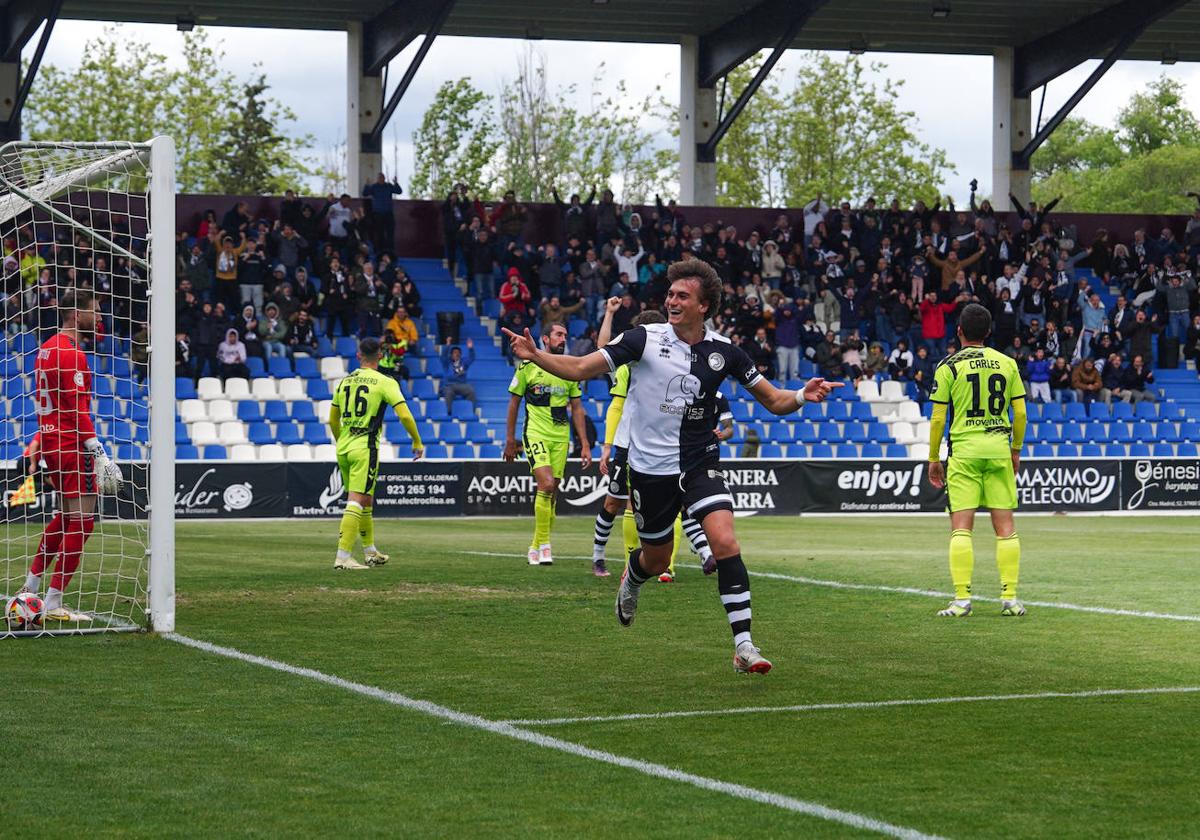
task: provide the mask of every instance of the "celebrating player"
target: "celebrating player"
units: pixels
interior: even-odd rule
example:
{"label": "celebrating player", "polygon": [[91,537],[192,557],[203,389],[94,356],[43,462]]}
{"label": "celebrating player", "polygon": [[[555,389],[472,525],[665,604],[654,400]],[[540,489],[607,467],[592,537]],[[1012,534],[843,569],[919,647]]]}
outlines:
{"label": "celebrating player", "polygon": [[36,407],[39,423],[40,456],[46,465],[45,477],[58,493],[61,508],[46,526],[23,590],[37,594],[44,570],[55,557],[59,558],[44,599],[47,621],[88,621],[88,615],[74,613],[62,606],[63,593],[79,567],[86,542],[93,532],[99,492],[116,494],[124,481],[120,468],[109,459],[97,436],[90,413],[92,376],[81,344],[94,335],[97,316],[94,298],[85,291],[70,290],[60,298],[61,330],[40,346],[35,365]]}
{"label": "celebrating player", "polygon": [[[564,475],[569,447],[569,422],[573,422],[578,439],[582,442],[581,451],[582,467],[587,470],[591,463],[591,453],[587,443],[584,414],[580,398],[581,392],[577,379],[561,377],[537,366],[521,363],[508,386],[511,395],[507,413],[504,459],[510,462],[516,458],[516,418],[521,399],[525,400],[524,450],[536,482],[534,535],[528,550],[528,565],[551,565],[553,561],[550,537],[553,524],[559,483]],[[545,354],[560,358],[565,351],[568,330],[561,324],[554,324],[543,338]]]}
{"label": "celebrating player", "polygon": [[718,589],[734,638],[733,666],[739,672],[766,673],[772,667],[752,642],[749,578],[734,531],[733,500],[719,467],[719,443],[714,435],[716,402],[710,398],[727,376],[736,378],[771,412],[781,416],[798,410],[805,401],[821,402],[838,384],[812,378],[801,392],[777,389],[759,373],[746,353],[722,336],[705,328],[705,319],[720,306],[723,284],[710,265],[695,259],[683,259],[668,268],[667,324],[632,327],[596,352],[576,359],[539,351],[528,332],[522,337],[506,329],[514,355],[565,379],[587,379],[636,361],[625,411],[630,413],[629,481],[641,546],[630,554],[616,598],[615,613],[622,627],[633,622],[641,585],[668,569],[672,549],[674,520],[682,509],[700,522],[717,559]]}
{"label": "celebrating player", "polygon": [[[956,597],[938,616],[963,618],[971,614],[971,580],[974,562],[972,537],[976,509],[988,507],[997,540],[996,559],[1001,581],[1001,616],[1022,616],[1027,611],[1016,597],[1021,547],[1012,516],[1017,502],[1015,477],[1026,426],[1025,391],[1015,360],[983,344],[993,325],[990,312],[979,304],[968,304],[961,313],[957,333],[963,349],[942,361],[936,369],[931,399],[933,406],[930,435],[929,478],[934,487],[945,487],[951,519],[949,564]],[[948,466],[942,464],[939,451],[949,409],[950,434]]]}
{"label": "celebrating player", "polygon": [[[365,338],[359,342],[357,354],[360,367],[341,380],[335,391],[328,424],[337,442],[337,460],[348,499],[340,525],[335,569],[358,570],[385,564],[390,557],[380,552],[375,544],[373,517],[373,499],[379,463],[379,439],[387,409],[392,406],[412,441],[415,461],[424,455],[424,448],[414,418],[406,403],[397,381],[377,369],[383,351],[379,339]],[[355,560],[352,554],[357,536],[362,541],[365,565]]]}

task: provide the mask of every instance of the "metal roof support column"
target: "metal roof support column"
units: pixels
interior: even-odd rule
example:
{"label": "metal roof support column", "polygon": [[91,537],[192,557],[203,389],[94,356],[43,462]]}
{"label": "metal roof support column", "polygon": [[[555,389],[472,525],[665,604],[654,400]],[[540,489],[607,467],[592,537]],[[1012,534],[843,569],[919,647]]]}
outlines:
{"label": "metal roof support column", "polygon": [[[12,3],[0,12],[0,140],[19,140],[21,136],[21,114],[62,6],[62,0],[25,0]],[[21,66],[21,52],[40,25],[42,29],[37,46],[23,74]]]}
{"label": "metal roof support column", "polygon": [[1014,90],[1014,50],[1010,47],[997,47],[993,54],[993,117],[992,150],[993,169],[991,190],[993,206],[1000,212],[1009,208],[1008,194],[1013,194],[1025,203],[1029,200],[1030,176],[1028,168],[1021,170],[1014,169],[1014,154],[1025,146],[1030,135],[1031,117],[1031,101],[1028,95],[1018,96]]}
{"label": "metal roof support column", "polygon": [[679,198],[681,204],[695,206],[714,206],[716,202],[716,161],[699,161],[697,151],[703,140],[708,138],[717,124],[715,87],[701,85],[699,79],[699,45],[697,36],[683,36],[681,40],[680,61],[681,86],[679,116],[680,189]]}

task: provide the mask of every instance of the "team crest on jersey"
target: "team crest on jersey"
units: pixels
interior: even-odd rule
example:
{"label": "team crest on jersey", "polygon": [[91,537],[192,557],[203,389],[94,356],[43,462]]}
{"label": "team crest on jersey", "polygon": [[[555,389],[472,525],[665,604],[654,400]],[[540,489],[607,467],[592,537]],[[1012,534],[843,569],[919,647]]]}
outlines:
{"label": "team crest on jersey", "polygon": [[74,375],[74,383],[77,388],[82,388],[84,385],[84,376],[81,371],[77,371]]}
{"label": "team crest on jersey", "polygon": [[714,371],[718,372],[724,369],[725,361],[723,355],[718,352],[714,352],[709,355],[707,360],[710,368]]}

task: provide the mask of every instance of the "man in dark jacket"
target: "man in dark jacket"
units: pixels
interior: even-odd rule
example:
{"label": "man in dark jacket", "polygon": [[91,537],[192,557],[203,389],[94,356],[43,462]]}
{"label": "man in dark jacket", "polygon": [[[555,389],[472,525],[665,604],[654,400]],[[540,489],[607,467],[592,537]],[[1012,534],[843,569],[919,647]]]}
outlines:
{"label": "man in dark jacket", "polygon": [[580,197],[577,193],[571,195],[568,203],[564,203],[557,192],[556,188],[552,188],[552,196],[558,209],[563,215],[563,224],[564,242],[576,237],[581,241],[590,239],[587,212],[596,197],[596,189],[594,185],[586,201],[581,202]]}
{"label": "man in dark jacket", "polygon": [[1123,387],[1128,393],[1129,400],[1133,403],[1145,401],[1150,402],[1156,402],[1157,397],[1151,387],[1154,381],[1154,374],[1145,364],[1144,355],[1138,354],[1133,357],[1132,364],[1125,370],[1121,381]]}
{"label": "man in dark jacket", "polygon": [[393,251],[395,222],[392,196],[402,194],[402,188],[395,182],[389,182],[381,171],[375,182],[364,185],[362,195],[370,199],[371,219],[371,237],[377,254],[383,251]]}

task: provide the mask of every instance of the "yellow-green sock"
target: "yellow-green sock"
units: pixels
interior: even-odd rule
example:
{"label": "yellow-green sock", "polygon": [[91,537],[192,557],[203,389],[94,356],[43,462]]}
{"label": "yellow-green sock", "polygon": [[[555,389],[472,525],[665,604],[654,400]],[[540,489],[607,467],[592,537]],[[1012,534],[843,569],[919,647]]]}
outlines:
{"label": "yellow-green sock", "polygon": [[540,492],[536,492],[534,509],[535,515],[535,527],[532,547],[536,548],[549,543],[551,523],[553,515],[552,508],[553,507],[551,494]]}
{"label": "yellow-green sock", "polygon": [[953,530],[950,540],[949,562],[956,600],[970,600],[971,594],[971,581],[973,569],[973,551],[972,532],[968,530]]}
{"label": "yellow-green sock", "polygon": [[1017,596],[1017,589],[1021,550],[1019,536],[1015,533],[1008,537],[997,539],[996,548],[996,560],[1001,582],[1001,598],[1005,600],[1015,600]]}
{"label": "yellow-green sock", "polygon": [[352,552],[355,542],[359,535],[359,528],[362,506],[355,502],[347,502],[339,528],[338,550],[339,556],[349,556]]}
{"label": "yellow-green sock", "polygon": [[672,553],[668,569],[669,574],[673,577],[675,572],[675,564],[676,558],[683,540],[682,518],[680,514],[677,518],[674,525],[674,540]]}
{"label": "yellow-green sock", "polygon": [[632,552],[640,546],[640,540],[638,536],[635,518],[632,510],[626,509],[622,522],[622,529],[626,560]]}
{"label": "yellow-green sock", "polygon": [[373,519],[373,507],[363,507],[359,516],[359,524],[358,528],[359,534],[364,550],[375,550],[375,539]]}
{"label": "yellow-green sock", "polygon": [[557,495],[555,492],[551,497],[550,527],[547,533],[547,542],[549,542],[557,516]]}

